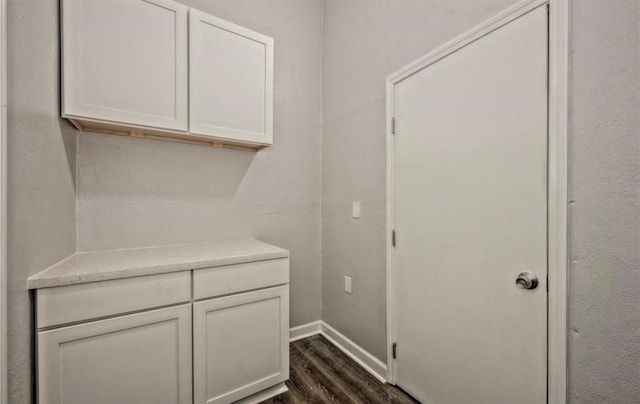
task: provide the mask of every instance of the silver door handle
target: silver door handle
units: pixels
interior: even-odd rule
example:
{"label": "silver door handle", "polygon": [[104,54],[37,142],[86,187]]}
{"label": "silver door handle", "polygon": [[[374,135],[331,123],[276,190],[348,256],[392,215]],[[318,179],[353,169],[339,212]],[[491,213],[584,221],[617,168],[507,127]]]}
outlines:
{"label": "silver door handle", "polygon": [[536,275],[530,272],[523,272],[518,275],[515,282],[518,287],[525,289],[535,289],[538,285],[538,279]]}

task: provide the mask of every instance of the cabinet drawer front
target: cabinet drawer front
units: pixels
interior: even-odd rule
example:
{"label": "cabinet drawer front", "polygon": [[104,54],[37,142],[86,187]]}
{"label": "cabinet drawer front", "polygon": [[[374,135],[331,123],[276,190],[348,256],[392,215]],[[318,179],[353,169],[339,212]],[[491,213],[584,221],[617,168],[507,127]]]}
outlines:
{"label": "cabinet drawer front", "polygon": [[45,331],[38,333],[38,400],[39,404],[132,403],[177,404],[192,404],[192,375],[191,304],[182,305]]}
{"label": "cabinet drawer front", "polygon": [[254,262],[203,269],[194,271],[194,300],[206,298],[225,295],[233,293],[272,286],[285,284],[289,282],[289,258]]}
{"label": "cabinet drawer front", "polygon": [[200,404],[228,404],[244,398],[287,380],[289,376],[289,286],[282,286],[202,301],[194,303],[194,402]]}
{"label": "cabinet drawer front", "polygon": [[36,293],[37,317],[37,327],[42,328],[125,313],[135,311],[190,301],[190,271],[179,272],[114,280],[50,288],[39,289]]}

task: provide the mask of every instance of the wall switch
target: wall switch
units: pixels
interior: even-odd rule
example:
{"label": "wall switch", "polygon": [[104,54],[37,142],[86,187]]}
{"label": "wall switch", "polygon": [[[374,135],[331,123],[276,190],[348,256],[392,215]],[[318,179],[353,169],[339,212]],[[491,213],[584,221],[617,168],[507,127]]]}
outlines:
{"label": "wall switch", "polygon": [[352,292],[352,278],[348,276],[345,276],[345,292],[351,294]]}
{"label": "wall switch", "polygon": [[359,219],[360,217],[360,201],[353,201],[352,204],[352,218],[355,219]]}

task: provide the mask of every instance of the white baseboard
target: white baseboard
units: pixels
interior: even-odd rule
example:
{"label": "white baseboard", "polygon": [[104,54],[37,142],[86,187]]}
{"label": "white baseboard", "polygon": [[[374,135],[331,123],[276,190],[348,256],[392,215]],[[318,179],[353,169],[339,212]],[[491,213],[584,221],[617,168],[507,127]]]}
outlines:
{"label": "white baseboard", "polygon": [[250,396],[235,402],[237,404],[257,404],[288,391],[288,389],[283,381],[282,383],[276,385],[254,394]]}
{"label": "white baseboard", "polygon": [[318,320],[319,321],[312,322],[291,328],[290,331],[290,342],[292,342],[312,336],[320,333],[321,331],[322,321]]}
{"label": "white baseboard", "polygon": [[355,361],[362,367],[383,383],[386,383],[387,365],[368,352],[351,340],[324,322],[322,322],[322,330],[321,334],[341,350]]}
{"label": "white baseboard", "polygon": [[316,321],[299,326],[290,329],[290,341],[292,342],[315,335],[320,334],[371,374],[382,383],[386,383],[387,365],[368,352],[338,331],[323,321]]}

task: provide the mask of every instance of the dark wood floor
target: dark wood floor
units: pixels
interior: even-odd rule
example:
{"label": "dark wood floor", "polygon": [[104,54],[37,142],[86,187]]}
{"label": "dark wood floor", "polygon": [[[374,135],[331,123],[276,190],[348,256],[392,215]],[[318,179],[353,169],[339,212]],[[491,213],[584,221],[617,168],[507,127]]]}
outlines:
{"label": "dark wood floor", "polygon": [[360,403],[365,404],[388,403],[417,403],[413,399],[401,390],[393,386],[380,382],[322,336],[316,335],[290,344],[291,360],[290,380],[286,383],[289,391],[264,402],[269,404],[280,403]]}

